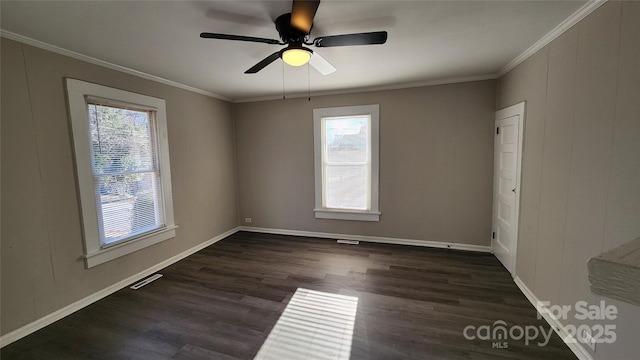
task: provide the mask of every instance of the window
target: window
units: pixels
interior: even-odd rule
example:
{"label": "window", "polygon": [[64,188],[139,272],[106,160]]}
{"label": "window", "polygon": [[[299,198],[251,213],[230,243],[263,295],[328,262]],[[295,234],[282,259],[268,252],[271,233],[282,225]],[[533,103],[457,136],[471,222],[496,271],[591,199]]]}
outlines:
{"label": "window", "polygon": [[175,226],[173,217],[170,170],[167,138],[165,100],[67,78],[67,89],[75,152],[77,175],[80,195],[85,247],[85,259],[87,267],[91,267],[168,239],[175,237]]}
{"label": "window", "polygon": [[370,221],[378,221],[380,214],[378,204],[378,157],[379,105],[342,107],[314,109],[315,184],[316,196],[315,218]]}

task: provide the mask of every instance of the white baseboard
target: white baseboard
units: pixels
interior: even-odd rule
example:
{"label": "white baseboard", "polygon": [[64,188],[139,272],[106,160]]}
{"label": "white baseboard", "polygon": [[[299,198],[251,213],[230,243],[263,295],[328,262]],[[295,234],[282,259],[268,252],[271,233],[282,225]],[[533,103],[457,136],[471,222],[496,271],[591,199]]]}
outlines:
{"label": "white baseboard", "polygon": [[0,348],[10,344],[40,329],[77,311],[145,277],[166,267],[235,233],[240,229],[236,227],[183,252],[125,279],[62,308],[0,337]]}
{"label": "white baseboard", "polygon": [[336,239],[357,240],[357,241],[381,243],[391,244],[408,245],[426,247],[441,248],[480,252],[491,252],[491,246],[483,246],[466,244],[431,241],[410,239],[383,237],[356,235],[343,234],[319,232],[295,230],[277,229],[256,227],[240,226],[238,230],[243,231],[287,235],[314,237]]}
{"label": "white baseboard", "polygon": [[[572,338],[572,337],[563,324],[557,319],[549,315],[549,312],[542,312],[541,315],[567,345],[574,354],[581,360],[594,360],[591,354],[583,345],[583,344],[577,341],[567,341]],[[514,281],[527,298],[536,309],[538,309],[538,305],[540,301],[519,277],[514,277]]]}
{"label": "white baseboard", "polygon": [[240,226],[219,235],[181,253],[110,286],[62,308],[0,337],[0,347],[6,346],[95,302],[174,263],[227,237],[239,231],[257,232],[275,234],[338,239],[355,240],[367,242],[407,245],[482,252],[491,252],[491,247],[465,244],[408,239],[355,235],[305,231],[252,227]]}

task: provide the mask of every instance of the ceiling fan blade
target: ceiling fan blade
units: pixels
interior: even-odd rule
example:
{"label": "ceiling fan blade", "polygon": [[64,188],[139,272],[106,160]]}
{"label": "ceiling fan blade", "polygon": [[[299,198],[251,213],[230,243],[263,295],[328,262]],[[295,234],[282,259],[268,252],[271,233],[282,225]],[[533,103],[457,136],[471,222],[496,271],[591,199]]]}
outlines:
{"label": "ceiling fan blade", "polygon": [[387,31],[379,31],[377,32],[361,33],[340,35],[320,37],[316,38],[313,42],[314,45],[318,47],[333,47],[344,46],[363,45],[384,44],[387,39]]}
{"label": "ceiling fan blade", "polygon": [[313,24],[313,20],[314,18],[320,2],[320,0],[309,1],[307,0],[294,0],[293,2],[291,16],[291,27],[305,34],[309,33]]}
{"label": "ceiling fan blade", "polygon": [[200,34],[201,39],[202,38],[214,39],[231,40],[239,41],[254,42],[271,44],[275,44],[284,45],[279,40],[262,38],[245,36],[224,34],[204,32]]}
{"label": "ceiling fan blade", "polygon": [[336,68],[332,65],[325,59],[316,52],[313,53],[308,63],[315,68],[319,72],[323,75],[327,75],[332,73],[336,71]]}
{"label": "ceiling fan blade", "polygon": [[245,74],[253,74],[258,72],[271,63],[279,58],[280,58],[280,51],[279,51],[272,54],[255,65],[246,71],[245,70]]}

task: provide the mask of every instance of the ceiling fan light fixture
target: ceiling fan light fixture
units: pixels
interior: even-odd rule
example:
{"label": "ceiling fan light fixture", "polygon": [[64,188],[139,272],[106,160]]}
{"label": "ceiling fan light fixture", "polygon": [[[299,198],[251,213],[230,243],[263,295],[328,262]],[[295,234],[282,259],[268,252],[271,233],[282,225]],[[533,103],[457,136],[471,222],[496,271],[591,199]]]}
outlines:
{"label": "ceiling fan light fixture", "polygon": [[309,62],[312,54],[311,50],[302,47],[300,48],[290,48],[285,50],[282,54],[282,60],[289,65],[294,66],[301,66]]}
{"label": "ceiling fan light fixture", "polygon": [[369,45],[384,44],[387,39],[387,31],[382,31],[346,34],[317,37],[310,42],[311,31],[316,12],[321,0],[292,0],[292,11],[281,15],[275,19],[275,24],[280,40],[249,36],[204,32],[200,33],[201,38],[239,41],[261,43],[286,46],[268,56],[247,70],[244,74],[255,74],[279,58],[288,65],[298,67],[307,64],[311,65],[323,75],[329,75],[337,70],[319,54],[302,45],[315,46],[320,48],[327,47],[338,47],[360,45]]}

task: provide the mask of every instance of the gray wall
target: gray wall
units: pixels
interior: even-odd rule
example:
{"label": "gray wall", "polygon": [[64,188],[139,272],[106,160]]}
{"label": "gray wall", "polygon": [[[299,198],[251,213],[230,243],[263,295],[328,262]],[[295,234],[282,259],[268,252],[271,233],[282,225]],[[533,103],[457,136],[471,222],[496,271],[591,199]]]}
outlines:
{"label": "gray wall", "polygon": [[[252,217],[251,226],[268,228],[426,240],[489,246],[491,226],[493,149],[493,129],[495,105],[495,80],[399,90],[354,94],[295,99],[234,104],[238,160],[238,180],[240,219]],[[314,214],[313,108],[366,104],[380,104],[380,222],[315,219]]]}
{"label": "gray wall", "polygon": [[[237,226],[237,204],[233,123],[231,104],[208,97],[79,61],[2,38],[1,42],[2,132],[1,146],[2,186],[1,190],[2,334],[7,333],[148,268]],[[175,219],[179,227],[175,238],[90,269],[84,268],[80,216],[63,77],[71,77],[166,99]]]}
{"label": "gray wall", "polygon": [[[516,274],[538,298],[556,304],[574,304],[579,300],[596,303],[588,288],[586,260],[640,235],[640,2],[609,2],[497,82],[488,81],[369,93],[252,103],[231,104],[2,39],[2,137],[1,141],[2,335],[9,332],[237,226],[239,218],[253,217],[252,226],[488,245],[491,220],[493,122],[494,110],[527,100],[527,114],[525,134],[519,253]],[[88,270],[83,266],[80,221],[63,81],[68,76],[166,99],[176,221],[180,227],[174,239]],[[380,201],[382,214],[380,223],[314,219],[314,200],[312,108],[380,103],[381,115]],[[629,354],[639,354],[639,308],[608,299],[621,313],[616,323],[618,339],[614,345],[598,344],[596,359],[628,359]]]}
{"label": "gray wall", "polygon": [[[520,233],[516,274],[539,299],[553,304],[572,305],[581,300],[594,304],[603,299],[591,295],[587,274],[587,259],[640,236],[640,2],[608,2],[498,81],[497,108],[503,108],[526,99],[527,107],[525,131]],[[616,305],[621,313],[617,320],[602,323],[616,324],[618,339],[614,345],[598,344],[595,359],[629,359],[629,355],[640,353],[640,308],[606,298],[607,303]],[[581,324],[571,316],[567,323]]]}

